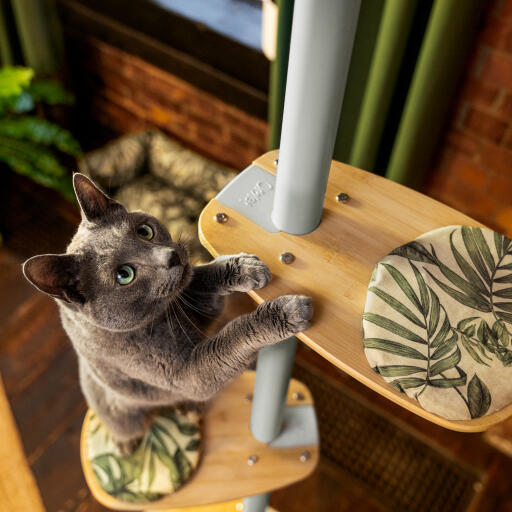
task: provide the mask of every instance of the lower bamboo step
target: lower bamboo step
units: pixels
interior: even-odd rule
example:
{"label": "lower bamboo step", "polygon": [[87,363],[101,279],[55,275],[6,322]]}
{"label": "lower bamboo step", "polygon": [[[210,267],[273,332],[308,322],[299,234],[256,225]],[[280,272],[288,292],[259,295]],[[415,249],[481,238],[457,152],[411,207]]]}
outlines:
{"label": "lower bamboo step", "polygon": [[[152,503],[144,505],[145,510],[163,510],[176,509],[214,504],[223,504],[243,497],[265,493],[289,485],[306,477],[313,471],[318,461],[319,453],[318,445],[275,447],[256,441],[250,430],[251,398],[254,385],[255,372],[249,370],[230,385],[210,403],[205,413],[203,424],[203,451],[198,469],[189,482],[176,492]],[[81,447],[81,459],[86,481],[94,497],[103,505],[115,510],[141,510],[141,505],[121,502],[105,492],[98,484],[87,456],[86,441],[88,415],[82,428]],[[313,401],[311,394],[305,385],[293,378],[290,383],[287,399],[287,407],[312,406]],[[256,456],[257,462],[249,466],[248,461],[250,456]],[[207,507],[204,512],[211,510]]]}
{"label": "lower bamboo step", "polygon": [[[167,509],[161,512],[243,512],[244,509],[243,500],[241,499],[210,505],[188,508],[171,509]],[[278,512],[277,510],[271,507],[267,507],[267,512]]]}

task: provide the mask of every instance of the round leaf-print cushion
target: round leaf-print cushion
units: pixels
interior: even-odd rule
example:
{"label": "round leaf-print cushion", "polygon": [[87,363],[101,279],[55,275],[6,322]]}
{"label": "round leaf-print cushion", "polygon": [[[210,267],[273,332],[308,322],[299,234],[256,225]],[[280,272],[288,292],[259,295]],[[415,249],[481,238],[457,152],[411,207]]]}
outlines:
{"label": "round leaf-print cushion", "polygon": [[95,413],[90,414],[87,432],[87,455],[97,481],[103,490],[118,500],[133,503],[146,503],[157,500],[179,489],[191,476],[198,464],[200,451],[200,437],[199,418],[194,414],[183,415],[174,408],[159,413],[154,417],[151,426],[138,447],[131,456],[121,456],[116,453],[112,439],[108,432]]}
{"label": "round leaf-print cushion", "polygon": [[448,226],[426,233],[414,241],[397,248],[376,265],[369,286],[363,319],[364,349],[370,365],[391,385],[418,401],[424,409],[452,420],[463,420],[480,417],[500,410],[512,402],[512,244],[510,239],[488,229],[463,226]]}

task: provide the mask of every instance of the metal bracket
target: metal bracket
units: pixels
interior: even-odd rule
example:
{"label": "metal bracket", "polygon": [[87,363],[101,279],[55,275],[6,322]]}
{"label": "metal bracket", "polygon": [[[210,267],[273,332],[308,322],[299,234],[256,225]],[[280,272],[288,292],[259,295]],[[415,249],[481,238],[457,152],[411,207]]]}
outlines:
{"label": "metal bracket", "polygon": [[314,405],[303,405],[301,406],[287,406],[284,411],[283,420],[283,428],[281,433],[268,445],[277,448],[318,445],[319,440],[318,428]]}
{"label": "metal bracket", "polygon": [[275,233],[280,231],[272,224],[271,213],[273,204],[276,178],[274,175],[254,164],[252,164],[238,175],[217,194],[216,200],[225,206],[231,208],[267,231]]}

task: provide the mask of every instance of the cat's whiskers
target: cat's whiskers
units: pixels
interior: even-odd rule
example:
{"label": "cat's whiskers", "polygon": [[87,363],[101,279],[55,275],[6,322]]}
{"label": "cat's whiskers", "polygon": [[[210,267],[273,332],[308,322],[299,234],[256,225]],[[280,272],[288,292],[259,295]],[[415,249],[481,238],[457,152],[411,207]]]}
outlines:
{"label": "cat's whiskers", "polygon": [[179,295],[177,298],[176,306],[178,306],[185,317],[185,318],[189,323],[192,326],[204,337],[207,338],[210,337],[200,329],[197,326],[190,318],[187,314],[183,307],[179,304],[180,300],[181,300]]}
{"label": "cat's whiskers", "polygon": [[192,243],[192,240],[188,239],[183,239],[183,229],[181,229],[179,233],[177,235],[176,243],[184,248],[187,253],[187,255],[190,251]]}
{"label": "cat's whiskers", "polygon": [[[188,296],[185,292],[182,292],[182,293],[178,298],[184,305],[190,308],[198,313],[203,316],[213,319],[217,317],[219,315],[215,314],[212,314],[211,311],[205,309],[201,309],[197,304],[193,304],[192,302],[193,298]],[[187,297],[191,300],[189,301],[184,297]]]}
{"label": "cat's whiskers", "polygon": [[167,306],[165,309],[166,318],[166,322],[169,330],[169,335],[172,337],[174,337],[174,335],[171,323],[170,316],[170,309],[172,306],[172,300]]}
{"label": "cat's whiskers", "polygon": [[156,315],[152,315],[151,323],[150,332],[149,336],[152,337],[153,333],[154,322],[155,320]]}
{"label": "cat's whiskers", "polygon": [[178,305],[175,298],[170,302],[170,306],[172,309],[175,318],[178,325],[187,338],[190,344],[192,345],[194,344],[188,335],[187,331],[184,329],[179,320],[178,314],[175,312],[174,308],[174,304]]}

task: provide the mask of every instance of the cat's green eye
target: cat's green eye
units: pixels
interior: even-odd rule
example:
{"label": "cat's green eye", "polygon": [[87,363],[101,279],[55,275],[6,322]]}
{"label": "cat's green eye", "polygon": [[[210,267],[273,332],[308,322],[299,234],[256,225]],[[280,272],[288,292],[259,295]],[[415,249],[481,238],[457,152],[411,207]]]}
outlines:
{"label": "cat's green eye", "polygon": [[135,276],[135,272],[134,268],[129,265],[122,265],[117,269],[116,278],[119,284],[126,285],[130,283],[134,280]]}
{"label": "cat's green eye", "polygon": [[137,235],[141,238],[146,240],[150,240],[152,239],[154,235],[154,231],[153,230],[149,225],[145,224],[141,224],[137,229]]}

